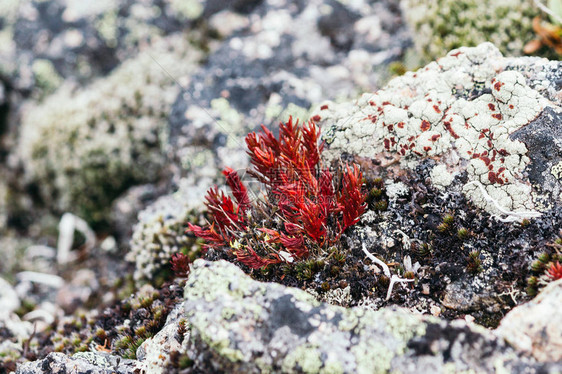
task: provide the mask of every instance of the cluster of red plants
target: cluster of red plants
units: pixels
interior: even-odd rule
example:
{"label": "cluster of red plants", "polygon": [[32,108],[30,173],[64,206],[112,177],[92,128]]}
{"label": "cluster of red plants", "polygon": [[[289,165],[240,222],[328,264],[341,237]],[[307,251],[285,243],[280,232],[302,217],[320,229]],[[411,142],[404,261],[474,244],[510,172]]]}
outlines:
{"label": "cluster of red plants", "polygon": [[228,167],[223,172],[234,199],[216,187],[210,189],[205,199],[211,223],[203,227],[189,223],[189,230],[206,242],[204,247],[225,251],[242,263],[254,269],[284,262],[288,263],[305,258],[315,251],[335,243],[346,229],[358,222],[366,207],[365,195],[362,191],[362,174],[356,165],[344,165],[335,171],[335,175],[322,165],[321,156],[324,145],[320,140],[320,129],[311,121],[303,125],[290,119],[285,123],[280,123],[279,138],[263,126],[261,132],[247,134],[246,142],[253,167],[249,173],[264,185],[265,196],[252,203],[247,189],[236,172]]}

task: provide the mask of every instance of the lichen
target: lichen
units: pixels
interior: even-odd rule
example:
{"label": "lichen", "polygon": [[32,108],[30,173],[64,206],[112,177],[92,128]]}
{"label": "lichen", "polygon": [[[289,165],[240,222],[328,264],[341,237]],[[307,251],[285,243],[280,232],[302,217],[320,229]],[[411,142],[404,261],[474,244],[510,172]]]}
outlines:
{"label": "lichen", "polygon": [[157,180],[165,163],[164,146],[166,139],[166,117],[178,90],[170,76],[153,62],[151,54],[165,62],[165,67],[172,76],[180,77],[195,68],[195,61],[199,55],[182,36],[174,36],[156,43],[151,51],[126,62],[107,77],[96,81],[86,88],[73,91],[64,85],[42,103],[28,106],[23,112],[18,152],[26,172],[26,181],[37,185],[45,204],[55,211],[71,211],[91,222],[98,223],[106,219],[111,201],[132,184]]}
{"label": "lichen", "polygon": [[538,15],[538,11],[534,6],[532,0],[510,0],[506,1],[484,0],[440,0],[436,1],[414,0],[408,0],[401,3],[406,20],[412,29],[414,42],[417,50],[427,61],[440,57],[452,49],[464,46],[474,46],[487,41],[491,42],[500,48],[503,53],[510,55],[521,55],[523,51],[523,45],[535,37],[532,27],[532,18]]}
{"label": "lichen", "polygon": [[197,257],[200,249],[195,240],[185,233],[186,222],[197,219],[197,209],[201,207],[194,202],[198,199],[192,199],[181,189],[175,193],[161,197],[138,214],[138,223],[134,226],[130,244],[130,250],[125,259],[135,263],[134,277],[136,281],[145,281],[154,282],[162,271],[169,270],[169,264],[173,254],[178,253],[186,254],[192,260]]}
{"label": "lichen", "polygon": [[169,0],[170,6],[173,11],[186,20],[192,20],[196,19],[202,15],[204,7],[201,1],[197,0]]}
{"label": "lichen", "polygon": [[58,73],[51,62],[49,60],[41,59],[36,59],[33,63],[31,69],[34,74],[37,86],[42,89],[44,94],[52,91],[59,87],[63,80]]}
{"label": "lichen", "polygon": [[320,353],[314,345],[309,344],[305,344],[295,348],[284,358],[283,363],[282,370],[287,373],[301,371],[308,374],[317,373],[319,372],[322,365],[322,362],[320,358]]}
{"label": "lichen", "polygon": [[557,179],[562,180],[562,162],[559,162],[551,167],[551,174]]}
{"label": "lichen", "polygon": [[[327,127],[325,131],[329,145],[329,158],[335,158],[343,152],[355,155],[373,158],[389,155],[400,161],[403,168],[414,168],[419,160],[426,158],[440,159],[455,172],[467,171],[468,182],[475,181],[481,183],[490,197],[505,210],[527,210],[535,208],[529,184],[524,175],[524,170],[530,161],[525,145],[521,142],[510,138],[511,134],[536,118],[549,103],[546,99],[528,85],[523,75],[515,70],[501,71],[508,63],[491,43],[485,43],[475,48],[461,48],[415,72],[409,72],[390,81],[386,87],[374,94],[365,94],[353,105],[324,104],[314,112],[318,119]],[[467,184],[463,190],[476,205],[495,215],[500,211],[489,199],[484,198],[477,184]],[[443,186],[451,181],[450,170],[436,169],[433,173],[434,184]]]}

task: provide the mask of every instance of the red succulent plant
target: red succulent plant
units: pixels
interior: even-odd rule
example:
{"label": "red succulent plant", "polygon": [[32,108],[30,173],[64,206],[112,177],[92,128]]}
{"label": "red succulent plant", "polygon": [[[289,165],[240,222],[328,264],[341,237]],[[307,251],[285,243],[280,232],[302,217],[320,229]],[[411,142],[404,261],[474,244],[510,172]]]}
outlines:
{"label": "red succulent plant", "polygon": [[320,141],[320,129],[311,121],[301,126],[291,118],[285,123],[280,123],[279,138],[263,126],[261,132],[247,134],[246,142],[253,167],[249,173],[265,186],[265,197],[252,204],[248,194],[248,190],[234,170],[226,168],[223,172],[234,199],[214,187],[207,192],[206,202],[211,222],[205,227],[189,224],[189,230],[206,242],[204,247],[224,250],[243,264],[255,269],[282,262],[290,263],[306,257],[314,250],[335,243],[346,229],[358,222],[366,207],[365,194],[362,190],[362,174],[357,165],[341,167],[336,174],[337,178],[321,163],[321,154],[325,144]]}

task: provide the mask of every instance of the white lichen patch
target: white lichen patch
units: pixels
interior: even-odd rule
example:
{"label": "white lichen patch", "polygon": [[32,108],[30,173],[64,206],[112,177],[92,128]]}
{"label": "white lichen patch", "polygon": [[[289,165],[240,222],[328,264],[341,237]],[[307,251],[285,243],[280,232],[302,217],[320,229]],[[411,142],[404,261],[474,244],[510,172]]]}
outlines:
{"label": "white lichen patch", "polygon": [[551,169],[551,173],[556,179],[561,180],[562,180],[562,161],[554,165],[553,165]]}
{"label": "white lichen patch", "polygon": [[[166,119],[179,89],[171,76],[181,78],[195,69],[199,52],[193,49],[186,38],[179,35],[155,41],[147,51],[125,62],[106,77],[100,78],[85,88],[74,89],[65,84],[39,104],[30,103],[23,109],[17,155],[24,168],[26,181],[36,184],[45,203],[56,211],[72,211],[90,222],[99,222],[106,218],[111,201],[131,184],[155,181],[165,164],[165,148],[167,137]],[[160,61],[168,61],[163,70],[154,63],[152,56],[157,56]],[[46,78],[52,75],[48,67],[40,67]],[[58,84],[50,77],[49,85],[54,87]]]}
{"label": "white lichen patch", "polygon": [[[512,211],[534,209],[529,183],[522,173],[530,161],[524,144],[508,137],[514,132],[535,119],[550,102],[527,84],[524,76],[515,70],[503,71],[509,60],[503,56],[491,43],[485,43],[473,48],[461,48],[415,72],[410,72],[389,82],[385,88],[375,93],[365,94],[353,105],[325,103],[312,114],[324,127],[329,148],[327,158],[332,159],[344,152],[360,156],[373,158],[381,154],[400,158],[402,167],[411,167],[416,161],[431,157],[441,161],[442,166],[433,170],[431,175],[434,185],[442,187],[452,183],[452,172],[467,172],[469,181],[477,181],[483,184],[487,193],[505,209]],[[475,186],[463,188],[467,196],[478,206],[494,214],[500,213],[496,206],[482,196]]]}
{"label": "white lichen patch", "polygon": [[448,171],[446,165],[441,164],[435,166],[432,170],[430,174],[433,183],[437,188],[442,189],[451,185],[454,179],[454,175]]}

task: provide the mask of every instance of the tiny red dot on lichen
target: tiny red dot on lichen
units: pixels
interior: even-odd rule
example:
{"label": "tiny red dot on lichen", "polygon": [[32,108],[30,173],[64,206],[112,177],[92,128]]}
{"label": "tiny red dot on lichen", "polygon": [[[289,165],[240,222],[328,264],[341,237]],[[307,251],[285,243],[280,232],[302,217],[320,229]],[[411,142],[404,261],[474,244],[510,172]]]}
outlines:
{"label": "tiny red dot on lichen", "polygon": [[420,127],[421,130],[424,131],[424,132],[429,130],[431,126],[430,122],[426,120],[422,120]]}

